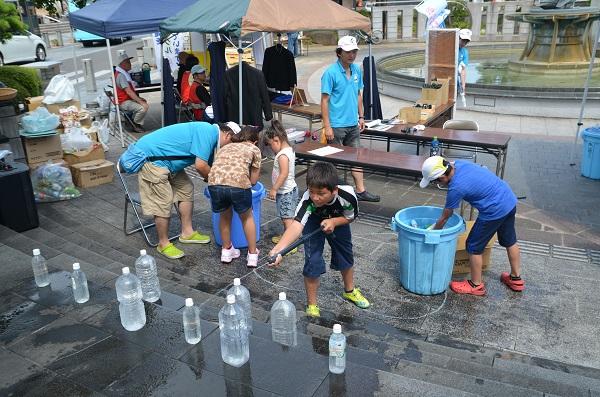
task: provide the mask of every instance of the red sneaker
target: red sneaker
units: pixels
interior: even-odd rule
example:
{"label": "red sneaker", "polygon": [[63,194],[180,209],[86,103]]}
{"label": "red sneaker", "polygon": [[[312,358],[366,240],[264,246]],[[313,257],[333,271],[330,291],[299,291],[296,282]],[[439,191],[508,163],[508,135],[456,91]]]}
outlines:
{"label": "red sneaker", "polygon": [[511,290],[519,292],[523,291],[525,288],[525,284],[524,280],[521,279],[515,280],[512,279],[509,272],[502,272],[500,278],[502,283],[506,284]]}
{"label": "red sneaker", "polygon": [[452,281],[450,284],[450,289],[458,294],[469,294],[477,296],[482,296],[486,294],[485,285],[482,283],[476,287],[473,287],[469,282],[469,280],[463,280],[461,281]]}

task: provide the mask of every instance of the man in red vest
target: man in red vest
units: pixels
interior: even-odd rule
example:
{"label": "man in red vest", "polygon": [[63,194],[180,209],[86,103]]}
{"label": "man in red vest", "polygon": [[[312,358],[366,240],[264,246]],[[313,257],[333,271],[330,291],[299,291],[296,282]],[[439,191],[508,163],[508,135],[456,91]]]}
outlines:
{"label": "man in red vest", "polygon": [[195,120],[202,121],[203,119],[204,111],[206,107],[211,105],[211,98],[208,91],[203,84],[206,80],[206,71],[201,65],[194,65],[190,72],[193,78],[192,84],[190,88],[189,97],[189,102],[193,110]]}
{"label": "man in red vest", "polygon": [[125,112],[129,112],[133,113],[134,132],[142,133],[145,132],[143,125],[144,119],[149,107],[147,101],[136,94],[134,83],[129,73],[131,69],[131,58],[125,53],[121,53],[118,58],[118,65],[115,69],[116,88],[118,101],[120,109]]}

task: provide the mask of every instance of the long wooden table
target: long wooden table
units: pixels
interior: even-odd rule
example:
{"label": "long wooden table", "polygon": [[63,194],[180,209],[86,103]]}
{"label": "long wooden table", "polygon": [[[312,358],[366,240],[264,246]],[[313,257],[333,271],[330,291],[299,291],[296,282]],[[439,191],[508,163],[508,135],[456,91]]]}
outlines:
{"label": "long wooden table", "polygon": [[481,150],[492,155],[496,158],[496,174],[503,179],[506,163],[508,147],[511,137],[511,135],[493,132],[489,132],[445,129],[433,127],[426,127],[425,130],[412,133],[405,133],[400,130],[412,127],[412,124],[398,124],[385,131],[381,131],[374,129],[366,129],[360,134],[369,137],[375,140],[380,140],[387,141],[387,151],[390,152],[390,142],[395,142],[417,144],[416,154],[419,155],[420,144],[431,142],[436,135],[441,144],[449,144],[454,148],[473,152],[477,150]]}
{"label": "long wooden table", "polygon": [[319,104],[309,103],[305,105],[291,105],[293,106],[271,103],[273,112],[278,114],[278,116],[280,122],[283,114],[307,119],[309,122],[309,129],[312,133],[312,126],[313,122],[322,122],[322,117],[321,108]]}

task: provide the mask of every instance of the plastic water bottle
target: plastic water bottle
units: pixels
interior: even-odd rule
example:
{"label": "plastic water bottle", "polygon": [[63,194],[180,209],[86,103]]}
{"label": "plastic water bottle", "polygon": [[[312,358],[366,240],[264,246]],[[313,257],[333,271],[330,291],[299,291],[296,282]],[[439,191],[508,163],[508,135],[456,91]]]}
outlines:
{"label": "plastic water bottle", "polygon": [[200,342],[201,338],[201,333],[200,312],[199,308],[195,306],[192,298],[187,298],[185,301],[185,306],[183,310],[183,325],[185,338],[187,343],[192,344],[196,344]]}
{"label": "plastic water bottle", "polygon": [[80,263],[73,263],[73,271],[71,276],[73,295],[76,303],[84,303],[88,301],[90,296],[88,287],[87,278],[84,272],[80,268]]}
{"label": "plastic water bottle", "polygon": [[241,285],[241,282],[239,278],[234,278],[233,287],[228,290],[227,294],[233,294],[236,298],[237,304],[241,307],[244,312],[246,316],[246,325],[248,333],[252,333],[252,310],[250,294],[247,288]]}
{"label": "plastic water bottle", "polygon": [[129,331],[136,331],[140,329],[145,325],[146,321],[145,309],[142,300],[142,292],[139,279],[133,274],[131,274],[128,266],[121,269],[123,274],[117,278],[116,285],[117,296],[119,303],[119,308],[121,323],[124,328]]}
{"label": "plastic water bottle", "polygon": [[236,302],[236,297],[229,293],[225,306],[219,311],[219,320],[221,351],[222,358],[225,363],[235,367],[240,367],[246,363],[249,359],[249,336],[246,326],[246,317],[243,310]]}
{"label": "plastic water bottle", "polygon": [[142,299],[148,302],[154,302],[160,299],[161,291],[157,272],[156,261],[152,256],[147,254],[146,250],[142,249],[138,258],[135,263],[136,274],[140,281],[142,292]]}
{"label": "plastic water bottle", "polygon": [[345,371],[346,361],[346,338],[342,332],[341,324],[334,324],[333,328],[333,332],[330,337],[329,342],[329,372],[336,374],[341,374]]}
{"label": "plastic water bottle", "polygon": [[39,249],[33,249],[32,266],[35,282],[38,287],[44,287],[49,285],[50,283],[48,271],[45,258],[41,254]]}
{"label": "plastic water bottle", "polygon": [[414,228],[418,228],[418,224],[415,219],[413,219],[410,221],[410,225]]}
{"label": "plastic water bottle", "polygon": [[434,135],[432,142],[431,141],[430,153],[430,157],[433,156],[439,156],[440,154],[440,147],[439,142],[436,135],[435,137]]}
{"label": "plastic water bottle", "polygon": [[279,292],[279,299],[273,305],[271,309],[271,318],[272,340],[286,346],[296,346],[297,342],[296,307],[291,302],[286,299],[286,292]]}

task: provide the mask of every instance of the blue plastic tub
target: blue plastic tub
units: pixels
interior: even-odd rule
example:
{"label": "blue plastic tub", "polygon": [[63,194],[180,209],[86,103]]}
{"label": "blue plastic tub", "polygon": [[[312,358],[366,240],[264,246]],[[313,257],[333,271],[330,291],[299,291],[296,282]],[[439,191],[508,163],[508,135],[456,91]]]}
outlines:
{"label": "blue plastic tub", "polygon": [[585,129],[582,134],[583,142],[583,152],[581,166],[581,174],[586,177],[593,179],[600,179],[600,126],[596,126]]}
{"label": "blue plastic tub", "polygon": [[[437,221],[441,215],[443,209],[438,207],[424,206],[411,207],[398,211],[392,219],[392,229],[398,233],[398,247],[399,259],[397,270],[401,285],[410,292],[423,295],[432,295],[444,292],[447,288],[451,279],[457,242],[457,238],[465,229],[464,221],[459,215],[453,214],[442,230],[426,230],[426,228]],[[417,223],[417,227],[410,226],[413,220]]]}
{"label": "blue plastic tub", "polygon": [[[256,228],[256,242],[260,240],[261,207],[262,199],[267,195],[264,187],[259,181],[252,188],[252,207]],[[231,230],[231,237],[232,243],[235,248],[245,248],[249,246],[245,236],[240,218],[237,213],[233,211]],[[216,243],[220,246],[222,246],[222,239],[219,227],[220,214],[213,212],[212,217],[213,232]],[[210,200],[210,194],[207,186],[204,190],[204,196]]]}

